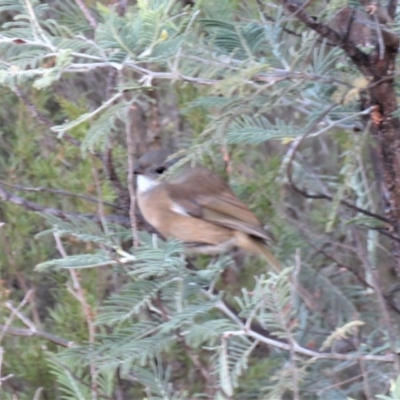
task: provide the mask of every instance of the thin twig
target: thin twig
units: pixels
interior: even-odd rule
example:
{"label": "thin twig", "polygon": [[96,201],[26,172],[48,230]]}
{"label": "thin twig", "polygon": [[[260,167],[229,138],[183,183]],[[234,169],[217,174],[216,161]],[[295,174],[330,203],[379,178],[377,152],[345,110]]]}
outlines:
{"label": "thin twig", "polygon": [[[251,329],[246,329],[245,325],[226,305],[221,299],[215,303],[216,308],[220,310],[239,326],[240,330],[225,332],[227,334],[237,336],[247,336],[273,347],[288,351],[292,350],[296,353],[316,359],[328,359],[337,360],[358,362],[360,358],[360,355],[333,353],[324,353],[315,351],[301,346],[295,341],[291,344],[286,343],[263,335]],[[365,361],[372,361],[390,363],[395,363],[396,357],[397,357],[395,353],[387,355],[361,355]],[[213,297],[210,293],[202,291],[209,297]]]}
{"label": "thin twig", "polygon": [[322,389],[315,390],[319,396],[323,394],[324,392],[336,387],[344,385],[354,381],[362,377],[362,374],[358,374],[360,375],[357,375],[348,379],[340,381],[340,382],[327,386]]}
{"label": "thin twig", "polygon": [[[327,353],[320,353],[316,351],[305,348],[296,343],[295,343],[293,347],[295,352],[303,355],[311,357],[317,359],[329,359],[336,360],[351,361],[358,362],[360,356],[351,354]],[[290,345],[265,337],[253,331],[250,331],[241,333],[247,335],[266,344],[289,351],[290,351]],[[372,361],[390,363],[395,363],[396,354],[390,354],[381,356],[373,355],[364,355],[362,356],[365,361]]]}
{"label": "thin twig", "polygon": [[315,31],[328,40],[328,41],[344,50],[357,66],[364,75],[368,76],[372,75],[373,66],[372,68],[370,57],[356,46],[352,41],[348,40],[342,35],[337,32],[333,29],[314,18],[302,8],[301,4],[293,0],[281,0],[280,2],[290,14],[296,13],[296,18],[305,24],[309,28]]}
{"label": "thin twig", "polygon": [[32,4],[30,0],[25,0],[26,7],[28,11],[30,17],[31,25],[35,29],[32,29],[34,37],[41,40],[47,46],[55,52],[55,48],[52,44],[47,35],[45,31],[41,26],[37,18]]}
{"label": "thin twig", "polygon": [[31,337],[33,336],[41,338],[60,346],[68,348],[75,346],[75,344],[73,341],[69,341],[65,339],[47,332],[39,330],[33,331],[30,329],[12,327],[0,324],[0,329],[2,333],[9,334],[14,336]]}
{"label": "thin twig", "polygon": [[290,20],[290,18],[296,17],[299,13],[303,11],[309,6],[312,1],[313,0],[307,0],[300,4],[298,4],[298,8],[294,9],[288,17],[281,22],[291,21]]}
{"label": "thin twig", "polygon": [[30,289],[25,295],[23,299],[16,309],[13,310],[3,326],[0,333],[0,344],[3,339],[5,332],[10,326],[16,314],[14,310],[18,311],[26,305],[34,291],[32,290],[34,289]]}
{"label": "thin twig", "polygon": [[[19,310],[19,309],[14,307],[10,301],[6,301],[8,302],[5,302],[5,306],[10,310],[11,310],[13,314],[21,320],[31,331],[35,333],[37,329],[33,322],[23,314]],[[32,292],[33,294],[33,289],[32,289],[27,293]]]}
{"label": "thin twig", "polygon": [[[258,4],[259,12],[260,16],[264,18],[264,19],[274,23],[275,25],[276,21],[276,20],[263,11],[263,6],[265,6],[265,4],[261,1],[263,0],[256,0],[257,6]],[[301,37],[301,34],[297,33],[294,31],[285,27],[281,28],[286,32],[292,35],[299,37]],[[262,22],[266,23],[265,21]]]}
{"label": "thin twig", "polygon": [[[73,285],[73,289],[77,295],[79,300],[81,303],[88,327],[89,335],[89,341],[94,344],[95,336],[95,327],[93,318],[92,311],[87,301],[82,288],[80,282],[77,272],[73,269],[69,269]],[[63,258],[67,258],[67,254],[64,248],[59,235],[58,232],[54,232],[54,236],[56,243],[57,249]]]}
{"label": "thin twig", "polygon": [[372,286],[363,278],[362,274],[352,267],[349,266],[336,259],[336,258],[329,254],[320,247],[318,247],[311,242],[311,241],[306,238],[308,244],[316,250],[317,254],[319,253],[336,264],[338,268],[342,268],[345,269],[351,273],[356,277],[358,281],[368,288],[372,288]]}
{"label": "thin twig", "polygon": [[117,93],[112,97],[107,100],[101,105],[94,110],[83,115],[79,118],[69,123],[51,127],[52,132],[58,132],[58,137],[61,138],[64,136],[66,131],[76,127],[83,123],[91,119],[100,113],[104,110],[109,108],[112,104],[121,98],[122,93]]}
{"label": "thin twig", "polygon": [[41,113],[39,111],[27,97],[21,91],[17,85],[13,86],[13,90],[14,92],[17,96],[24,104],[32,115],[34,117],[42,124],[49,128],[53,125],[52,122]]}
{"label": "thin twig", "polygon": [[75,0],[75,2],[78,6],[82,12],[86,19],[89,23],[92,28],[95,29],[97,28],[97,22],[92,15],[90,11],[82,0]]}
{"label": "thin twig", "polygon": [[362,373],[362,383],[363,381],[364,394],[366,398],[366,400],[374,400],[375,397],[372,394],[371,388],[369,384],[368,372],[366,367],[365,362],[361,356],[359,360],[360,369]]}
{"label": "thin twig", "polygon": [[[179,47],[176,55],[174,61],[172,69],[173,73],[174,72],[178,71],[179,63],[182,54],[183,42]],[[201,10],[197,10],[192,16],[187,26],[183,35],[184,38],[188,33],[192,26],[195,20],[199,14]]]}
{"label": "thin twig", "polygon": [[108,230],[106,220],[104,208],[104,204],[101,185],[99,175],[97,169],[95,165],[95,161],[93,157],[91,157],[92,163],[92,174],[95,184],[97,193],[98,203],[98,212],[101,222],[104,231],[106,235],[108,234]]}
{"label": "thin twig", "polygon": [[[34,192],[44,192],[62,196],[79,198],[87,201],[95,203],[99,203],[99,200],[95,198],[80,194],[69,192],[63,190],[57,189],[53,189],[42,187],[27,187],[20,185],[13,184],[0,180],[0,184],[14,189],[17,191]],[[103,202],[104,205],[117,209],[121,209],[117,205],[107,202]]]}
{"label": "thin twig", "polygon": [[12,374],[7,375],[4,377],[2,377],[2,369],[3,359],[4,351],[3,347],[0,347],[0,389],[1,387],[3,382],[12,377],[14,375]]}
{"label": "thin twig", "polygon": [[[87,214],[71,213],[65,212],[59,209],[52,208],[46,207],[34,202],[25,199],[12,193],[7,191],[2,187],[0,182],[0,197],[3,201],[7,201],[22,207],[26,210],[38,212],[55,216],[62,219],[67,219],[70,217],[77,217],[86,218],[96,222],[100,222],[100,219],[98,215]],[[106,217],[107,221],[114,223],[119,224],[126,226],[130,224],[130,219],[126,217],[122,216],[116,215],[111,214]]]}
{"label": "thin twig", "polygon": [[104,155],[102,158],[104,169],[106,173],[107,178],[110,182],[117,196],[117,200],[116,202],[119,209],[126,211],[129,206],[129,194],[125,187],[124,188],[119,177],[116,171],[115,166],[113,160],[113,152],[112,148],[107,148]]}
{"label": "thin twig", "polygon": [[50,208],[43,206],[31,201],[25,199],[19,196],[13,194],[7,191],[2,188],[0,183],[0,198],[4,201],[8,201],[23,207],[28,210],[42,212],[57,216],[63,218],[67,214],[58,209]]}
{"label": "thin twig", "polygon": [[[27,108],[31,115],[36,118],[38,122],[50,129],[53,125],[52,121],[51,121],[42,114],[32,102],[28,99],[26,95],[22,93],[16,84],[13,88],[14,92]],[[72,144],[77,147],[81,147],[81,142],[67,134],[63,134],[63,138]],[[99,156],[96,152],[95,155]]]}
{"label": "thin twig", "polygon": [[[10,309],[11,313],[5,324],[0,324],[0,328],[1,332],[0,337],[0,342],[1,342],[5,334],[10,334],[16,336],[23,336],[27,337],[34,336],[42,338],[61,346],[66,347],[70,347],[74,346],[74,343],[44,331],[38,330],[29,318],[21,313],[20,309],[25,306],[34,292],[32,289],[27,292],[22,301],[17,308],[12,306],[11,302],[5,302],[6,307]],[[10,327],[11,324],[14,317],[18,317],[29,329]],[[9,375],[6,377],[1,377],[1,369],[4,350],[0,346],[0,387],[2,382],[13,375]]]}
{"label": "thin twig", "polygon": [[[292,167],[295,156],[300,146],[305,139],[307,137],[312,134],[312,130],[315,125],[315,122],[312,127],[300,138],[294,141],[291,146],[283,163],[284,166],[286,166],[286,172],[289,183],[293,189],[304,197],[312,199],[325,199],[331,201],[333,200],[333,197],[327,194],[322,193],[312,194],[303,189],[301,189],[294,183],[292,173]],[[340,200],[340,204],[368,216],[389,224],[391,222],[387,218],[377,214],[361,208],[355,205],[344,200]],[[330,111],[334,106],[331,106],[324,114]],[[317,124],[320,119],[320,117],[317,121]],[[368,113],[371,111],[368,109]],[[319,134],[322,130],[318,132]]]}
{"label": "thin twig", "polygon": [[[288,324],[282,309],[278,307],[278,316],[280,320],[280,325],[284,328],[290,347],[290,351],[291,369],[293,377],[293,400],[300,400],[300,391],[299,384],[300,380],[299,373],[296,360],[296,353],[294,348],[295,342],[295,338],[290,327]],[[299,288],[299,286],[297,278],[301,268],[301,261],[300,252],[297,248],[295,255],[295,265],[291,277],[292,285],[290,285],[291,293],[291,302],[290,307],[295,308],[295,290]],[[275,289],[272,293],[275,299],[277,295]],[[279,302],[278,298],[276,301]]]}
{"label": "thin twig", "polygon": [[186,353],[189,357],[196,368],[200,373],[204,379],[206,391],[209,396],[214,397],[216,389],[216,383],[215,378],[212,373],[209,372],[209,368],[204,364],[198,354],[195,353],[191,347],[187,344],[185,340],[185,336],[178,331],[177,333],[180,343],[182,343],[184,349]]}
{"label": "thin twig", "polygon": [[[89,341],[92,345],[95,341],[95,326],[93,317],[93,313],[88,303],[86,298],[77,273],[74,269],[69,269],[70,274],[73,286],[71,291],[80,303],[85,317],[88,328],[89,336]],[[95,400],[97,399],[97,367],[92,363],[90,364],[91,382],[91,387],[92,399]],[[53,233],[56,243],[57,249],[63,258],[67,258],[67,254],[64,248],[59,235],[56,231]]]}
{"label": "thin twig", "polygon": [[375,25],[375,29],[377,33],[378,44],[379,50],[379,59],[382,60],[384,59],[385,53],[385,48],[382,32],[378,18],[376,13],[373,13],[373,17],[372,15]]}
{"label": "thin twig", "polygon": [[131,226],[133,238],[133,244],[136,249],[139,245],[139,241],[137,225],[136,212],[136,198],[134,180],[134,143],[132,135],[132,127],[130,115],[131,107],[132,109],[136,106],[133,105],[127,109],[127,115],[125,131],[126,131],[127,154],[128,160],[128,170],[127,183],[129,192],[130,200],[130,206],[129,213],[131,222]]}

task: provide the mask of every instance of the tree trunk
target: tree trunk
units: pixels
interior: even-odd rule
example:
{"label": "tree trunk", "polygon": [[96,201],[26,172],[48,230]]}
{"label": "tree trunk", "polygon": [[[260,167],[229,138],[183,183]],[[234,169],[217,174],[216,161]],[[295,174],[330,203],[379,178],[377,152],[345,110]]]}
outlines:
{"label": "tree trunk", "polygon": [[369,99],[363,102],[364,106],[373,108],[370,115],[373,135],[375,137],[378,149],[380,167],[383,174],[383,202],[386,206],[385,212],[391,224],[392,233],[399,239],[392,239],[392,246],[396,273],[400,278],[400,120],[392,115],[397,109],[397,101],[394,83],[395,63],[399,45],[399,38],[387,28],[387,24],[391,19],[393,2],[389,2],[387,13],[381,6],[365,5],[364,23],[370,26],[371,35],[370,40],[375,46],[375,50],[370,54],[363,52],[357,45],[357,41],[351,29],[356,25],[352,22],[356,12],[347,12],[349,20],[342,22],[348,29],[345,33],[342,29],[332,30],[332,24],[328,25],[318,22],[306,12],[306,6],[294,1],[283,0],[282,3],[286,9],[307,26],[317,32],[332,45],[342,48],[369,82],[368,91]]}

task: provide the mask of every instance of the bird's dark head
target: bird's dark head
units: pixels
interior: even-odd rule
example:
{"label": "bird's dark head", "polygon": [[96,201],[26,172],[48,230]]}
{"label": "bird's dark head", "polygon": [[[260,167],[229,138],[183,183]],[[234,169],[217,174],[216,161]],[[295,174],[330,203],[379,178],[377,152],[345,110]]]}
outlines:
{"label": "bird's dark head", "polygon": [[139,158],[134,167],[134,174],[137,175],[137,186],[138,192],[144,192],[153,188],[161,183],[160,177],[180,158],[170,158],[170,152],[165,149],[160,149],[158,150],[154,150],[147,152]]}
{"label": "bird's dark head", "polygon": [[157,150],[152,150],[146,153],[140,157],[134,167],[134,175],[145,175],[151,178],[156,179],[161,175],[172,165],[174,161],[167,161],[170,154],[168,150],[164,149]]}

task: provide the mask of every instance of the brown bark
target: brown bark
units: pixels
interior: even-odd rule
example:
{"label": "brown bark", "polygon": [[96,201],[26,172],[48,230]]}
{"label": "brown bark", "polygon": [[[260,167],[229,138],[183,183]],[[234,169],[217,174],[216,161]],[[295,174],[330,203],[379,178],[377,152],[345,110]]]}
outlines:
{"label": "brown bark", "polygon": [[[392,113],[397,109],[397,102],[393,78],[379,82],[383,78],[390,77],[393,73],[395,54],[391,54],[386,50],[384,60],[379,60],[378,64],[382,64],[382,67],[377,66],[377,72],[372,81],[377,83],[371,87],[370,92],[371,105],[376,107],[371,116],[375,129],[375,135],[381,168],[383,172],[384,193],[385,211],[389,220],[391,221],[393,231],[399,236],[400,230],[400,122],[398,117],[392,117]],[[400,277],[400,243],[393,242],[393,254],[396,260],[396,272]]]}
{"label": "brown bark", "polygon": [[[293,0],[282,0],[282,4],[293,16],[301,21],[309,28],[314,30],[331,43],[341,48],[353,62],[363,75],[371,82],[367,92],[368,99],[363,104],[374,108],[370,115],[371,121],[371,131],[375,138],[379,157],[380,169],[383,173],[383,200],[386,205],[385,211],[395,236],[400,236],[400,121],[398,117],[393,117],[393,112],[397,110],[397,101],[394,83],[395,63],[399,45],[399,38],[386,27],[387,22],[377,14],[377,9],[369,6],[365,8],[366,23],[370,23],[371,37],[375,50],[371,54],[367,54],[360,50],[352,39],[351,32],[343,32],[343,30],[335,30],[331,27],[315,20],[308,14],[304,5]],[[400,242],[393,240],[392,245],[396,273],[400,277]],[[394,2],[389,2],[387,13],[390,17],[393,13]],[[346,25],[351,29],[351,23]],[[353,13],[347,13],[350,17]]]}

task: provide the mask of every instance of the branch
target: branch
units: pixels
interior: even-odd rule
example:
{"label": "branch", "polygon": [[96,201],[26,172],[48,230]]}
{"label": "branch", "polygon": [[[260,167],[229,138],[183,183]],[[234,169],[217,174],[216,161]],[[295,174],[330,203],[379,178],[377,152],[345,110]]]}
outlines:
{"label": "branch", "polygon": [[[5,328],[1,330],[0,337],[0,342],[1,342],[4,336],[5,330],[6,329],[10,326],[15,316],[17,316],[17,312],[19,312],[19,310],[25,306],[25,305],[29,300],[33,293],[33,291],[31,288],[25,295],[23,299],[16,309],[13,308],[11,313],[7,320],[6,319],[5,325],[1,325]],[[7,302],[7,307],[10,308],[9,306],[12,302]]]}
{"label": "branch", "polygon": [[[73,342],[64,339],[47,332],[40,330],[38,330],[32,321],[20,311],[28,302],[34,291],[31,289],[25,294],[24,298],[18,306],[19,307],[14,307],[10,301],[5,302],[6,307],[11,310],[11,314],[6,321],[5,324],[0,324],[0,342],[1,342],[5,334],[9,334],[17,336],[34,336],[43,338],[56,344],[65,347],[70,347],[75,346]],[[17,317],[30,329],[19,328],[15,328],[10,326],[12,322],[15,317]]]}
{"label": "branch", "polygon": [[[301,189],[294,183],[292,173],[292,167],[295,156],[300,146],[306,137],[310,136],[314,127],[319,121],[320,117],[313,125],[302,137],[295,141],[289,155],[289,159],[287,163],[286,172],[289,183],[293,189],[304,197],[312,199],[325,199],[331,201],[333,200],[333,197],[327,194],[322,193],[312,194],[309,193],[305,190]],[[385,223],[390,224],[390,220],[385,217],[361,208],[345,200],[340,200],[340,204],[345,206],[355,211],[359,212],[363,214],[381,221]],[[328,110],[324,112],[324,115],[328,113],[333,106],[331,106]]]}
{"label": "branch", "polygon": [[82,0],[75,0],[75,2],[87,20],[92,28],[95,29],[97,28],[97,22],[94,18],[85,4]]}
{"label": "branch", "polygon": [[349,266],[344,264],[331,255],[326,252],[321,248],[320,248],[315,245],[309,240],[306,238],[307,243],[316,250],[317,254],[319,253],[334,263],[340,268],[346,269],[348,271],[354,275],[360,283],[364,286],[368,288],[372,288],[372,285],[367,282],[364,278],[361,273]]}
{"label": "branch", "polygon": [[[93,317],[93,313],[87,301],[78,276],[77,272],[73,269],[69,269],[70,274],[73,284],[72,288],[69,290],[80,303],[88,326],[89,338],[89,343],[94,343],[95,337],[95,327]],[[56,242],[56,247],[60,254],[63,258],[67,258],[66,252],[62,244],[60,237],[58,233],[54,233],[54,237]]]}
{"label": "branch", "polygon": [[[26,210],[39,212],[46,214],[53,215],[62,219],[65,219],[71,216],[76,217],[86,218],[96,222],[101,222],[99,215],[86,214],[72,213],[61,211],[63,210],[43,206],[39,204],[25,199],[7,191],[0,185],[0,197],[3,201],[7,201],[22,207]],[[126,226],[130,224],[130,219],[126,217],[112,214],[106,217],[107,221],[112,223],[119,224]]]}
{"label": "branch", "polygon": [[[45,192],[62,196],[79,198],[87,201],[95,203],[99,203],[98,199],[83,195],[65,191],[63,190],[46,188],[42,187],[27,187],[20,185],[11,184],[4,181],[0,180],[0,185],[7,186],[12,188],[18,191],[35,192]],[[106,202],[103,202],[103,204],[116,209],[123,209],[114,204]]]}
{"label": "branch", "polygon": [[178,341],[182,346],[185,352],[191,360],[193,364],[197,370],[201,375],[203,377],[207,393],[211,397],[215,396],[216,389],[216,384],[215,375],[209,372],[209,366],[205,365],[203,361],[195,351],[193,351],[194,349],[187,344],[185,340],[185,336],[178,330],[176,334],[178,338]]}
{"label": "branch", "polygon": [[33,5],[30,0],[25,0],[24,2],[30,18],[30,22],[33,29],[32,30],[33,36],[34,34],[35,39],[39,40],[44,44],[50,48],[54,50],[55,48],[51,42],[47,35],[47,33],[41,26],[34,11]]}
{"label": "branch", "polygon": [[107,177],[115,191],[118,197],[117,204],[116,208],[123,210],[128,210],[130,200],[127,194],[127,190],[123,186],[116,172],[115,167],[113,161],[112,152],[112,148],[107,149],[103,158],[103,165],[107,175]]}
{"label": "branch", "polygon": [[372,361],[390,363],[394,363],[397,356],[396,354],[382,355],[384,356],[374,355],[360,355],[359,353],[356,355],[349,354],[329,353],[318,352],[301,346],[296,342],[289,344],[258,333],[251,329],[246,329],[245,324],[232,313],[230,309],[226,306],[224,302],[220,301],[216,303],[216,307],[241,327],[241,329],[237,331],[232,331],[226,332],[227,335],[236,336],[247,336],[273,347],[279,348],[283,350],[290,351],[292,350],[297,353],[303,355],[317,359],[327,359],[358,362],[361,358],[365,361]]}
{"label": "branch", "polygon": [[295,14],[296,18],[303,22],[306,26],[315,31],[325,38],[333,44],[339,47],[346,52],[346,53],[366,76],[371,75],[372,68],[369,56],[363,52],[345,35],[341,35],[330,27],[324,24],[318,22],[304,10],[302,5],[296,3],[292,0],[281,0],[281,2],[286,9],[291,13]]}
{"label": "branch", "polygon": [[[392,48],[397,50],[399,43],[399,39],[397,35],[393,32],[387,29],[387,24],[393,20],[385,9],[378,3],[374,4],[371,2],[370,4],[364,5],[365,12],[369,15],[372,22],[373,28],[376,34],[379,47],[380,55],[380,59],[384,58],[385,49]],[[364,3],[365,0],[361,2]]]}
{"label": "branch", "polygon": [[[323,199],[333,201],[333,197],[329,195],[320,193],[316,194],[310,194],[305,190],[301,189],[294,183],[292,175],[291,168],[287,168],[287,174],[288,180],[291,186],[295,191],[301,195],[306,198],[313,199]],[[345,200],[340,200],[340,204],[350,209],[376,219],[385,223],[391,226],[390,220],[388,218],[361,208]],[[395,241],[400,242],[400,237],[395,236],[381,228],[377,228],[367,227],[369,229],[374,229],[383,235],[389,237]],[[291,160],[290,165],[291,165],[293,160]]]}
{"label": "branch", "polygon": [[21,328],[10,327],[2,324],[0,324],[0,330],[5,333],[15,336],[31,337],[33,336],[45,339],[57,345],[68,348],[75,346],[75,344],[73,341],[69,341],[65,339],[44,331]]}
{"label": "branch", "polygon": [[[72,287],[67,287],[68,291],[77,299],[81,306],[88,328],[89,343],[94,345],[95,341],[95,334],[94,313],[90,306],[88,302],[85,294],[80,282],[78,273],[73,269],[69,269],[70,275],[72,282]],[[92,363],[90,363],[91,387],[92,399],[95,400],[97,399],[97,376],[98,374],[96,366]],[[58,233],[54,233],[55,243],[56,241],[56,247],[60,254],[63,258],[67,258],[67,254],[62,244],[61,239]]]}
{"label": "branch", "polygon": [[134,179],[134,149],[135,145],[134,140],[132,136],[132,125],[130,115],[131,110],[133,110],[138,106],[132,105],[127,108],[127,117],[125,127],[126,142],[127,146],[127,151],[128,171],[127,182],[129,193],[129,197],[130,203],[129,212],[131,223],[131,227],[134,247],[137,248],[139,244],[138,229],[136,203],[136,197]]}
{"label": "branch", "polygon": [[25,199],[21,197],[11,193],[3,189],[0,184],[0,197],[3,201],[7,201],[17,205],[21,206],[27,210],[46,213],[52,215],[62,218],[65,218],[68,214],[58,209],[43,206],[31,201]]}
{"label": "branch", "polygon": [[0,388],[3,382],[8,379],[12,377],[14,375],[10,374],[4,377],[2,375],[2,369],[3,359],[4,351],[3,347],[0,347]]}
{"label": "branch", "polygon": [[[53,125],[52,121],[45,117],[37,108],[20,90],[17,86],[13,87],[14,92],[27,108],[32,115],[34,117],[43,125],[50,129]],[[67,134],[64,134],[63,137],[69,142],[77,147],[81,147],[81,142]]]}
{"label": "branch", "polygon": [[[122,199],[121,204],[128,204],[127,197],[124,189],[116,173],[112,158],[112,150],[109,148],[104,156],[97,152],[92,152],[97,158],[101,159],[108,178],[118,195],[118,199]],[[18,87],[14,87],[14,91],[18,97],[24,104],[33,116],[42,124],[51,130],[53,123],[41,113],[33,103],[22,93]],[[41,189],[41,190],[61,195],[79,197],[86,200],[98,203],[98,199],[91,199],[88,197],[82,195],[68,194],[68,192],[56,191],[52,191],[49,189]],[[81,142],[78,140],[65,133],[61,136],[77,147],[81,147]],[[122,208],[112,204],[103,202],[103,204],[116,208],[122,209]],[[38,189],[31,191],[40,191]],[[24,191],[28,189],[20,189]],[[5,184],[7,183],[1,182]]]}
{"label": "branch", "polygon": [[[275,24],[276,24],[276,20],[270,16],[264,11],[263,12],[263,7],[265,4],[261,1],[263,0],[256,0],[256,4],[257,3],[260,15],[266,20],[274,23]],[[299,34],[292,30],[285,27],[282,27],[283,31],[284,31],[287,33],[297,37],[301,37],[301,34]]]}

